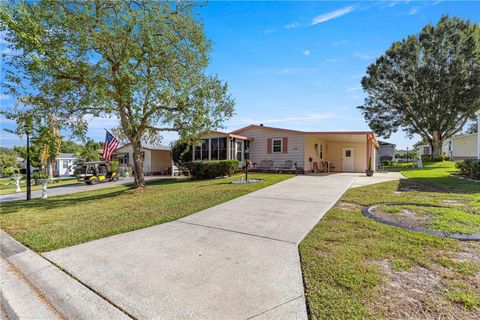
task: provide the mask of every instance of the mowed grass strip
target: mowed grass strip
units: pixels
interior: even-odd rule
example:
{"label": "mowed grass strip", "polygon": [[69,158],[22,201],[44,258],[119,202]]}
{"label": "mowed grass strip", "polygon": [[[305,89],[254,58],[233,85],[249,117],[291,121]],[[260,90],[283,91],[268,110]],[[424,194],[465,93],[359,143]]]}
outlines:
{"label": "mowed grass strip", "polygon": [[150,226],[175,220],[265,187],[279,182],[294,176],[283,174],[251,174],[256,178],[264,180],[260,183],[240,185],[231,184],[232,180],[237,180],[243,175],[238,175],[223,179],[191,181],[162,181],[150,182],[145,190],[138,190],[125,186],[117,187],[61,196],[52,197],[45,200],[35,199],[29,202],[23,201],[5,202],[1,204],[0,224],[3,229],[18,240],[34,250],[41,252],[47,251]]}
{"label": "mowed grass strip", "polygon": [[[430,164],[423,170],[410,170],[403,173],[411,179],[378,184],[348,190],[334,208],[330,210],[308,235],[300,245],[300,251],[307,301],[312,319],[397,319],[401,318],[424,319],[477,319],[480,314],[480,243],[458,241],[410,231],[381,224],[363,216],[360,211],[363,206],[392,202],[440,205],[458,205],[473,217],[479,216],[480,184],[448,176],[454,169],[452,162]],[[462,221],[475,223],[476,219]],[[474,224],[465,226],[476,229]]]}

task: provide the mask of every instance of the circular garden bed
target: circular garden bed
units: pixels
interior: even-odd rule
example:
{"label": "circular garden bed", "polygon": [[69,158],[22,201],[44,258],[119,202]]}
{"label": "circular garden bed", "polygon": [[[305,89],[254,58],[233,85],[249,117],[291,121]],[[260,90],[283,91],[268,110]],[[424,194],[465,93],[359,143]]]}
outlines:
{"label": "circular garden bed", "polygon": [[384,203],[363,208],[362,213],[366,216],[379,222],[413,231],[422,232],[448,238],[452,238],[462,240],[480,240],[480,214],[473,214],[467,211],[463,208],[453,208],[448,206],[444,206],[403,203]]}

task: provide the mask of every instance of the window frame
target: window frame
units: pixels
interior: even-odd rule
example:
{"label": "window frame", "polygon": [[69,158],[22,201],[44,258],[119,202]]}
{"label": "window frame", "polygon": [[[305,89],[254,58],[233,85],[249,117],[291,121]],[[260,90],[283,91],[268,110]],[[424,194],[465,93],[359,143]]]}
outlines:
{"label": "window frame", "polygon": [[[283,151],[283,138],[272,138],[272,153],[282,153]],[[275,151],[275,143],[276,141],[280,141],[280,149],[279,151]]]}

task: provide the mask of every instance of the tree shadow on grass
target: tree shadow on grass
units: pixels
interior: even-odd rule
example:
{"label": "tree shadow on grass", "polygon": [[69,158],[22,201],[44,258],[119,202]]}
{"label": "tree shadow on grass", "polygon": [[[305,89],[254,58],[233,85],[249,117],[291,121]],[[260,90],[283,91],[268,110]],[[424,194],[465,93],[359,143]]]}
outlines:
{"label": "tree shadow on grass", "polygon": [[[70,194],[54,196],[45,199],[35,198],[30,201],[22,200],[5,201],[0,204],[0,215],[12,214],[28,208],[33,208],[41,210],[46,210],[67,207],[74,205],[92,201],[106,202],[111,201],[116,201],[116,198],[122,195],[136,191],[135,190],[134,186],[129,186],[125,189],[113,191],[107,188]],[[151,181],[147,183],[147,187],[179,183],[181,181],[169,180],[160,180],[158,181]],[[95,206],[93,203],[92,210],[95,211]]]}
{"label": "tree shadow on grass", "polygon": [[451,176],[447,176],[445,177],[438,177],[412,178],[400,180],[398,187],[398,191],[412,191],[435,192],[444,193],[467,194],[480,194],[480,183],[476,183],[471,181],[459,179],[459,178]]}

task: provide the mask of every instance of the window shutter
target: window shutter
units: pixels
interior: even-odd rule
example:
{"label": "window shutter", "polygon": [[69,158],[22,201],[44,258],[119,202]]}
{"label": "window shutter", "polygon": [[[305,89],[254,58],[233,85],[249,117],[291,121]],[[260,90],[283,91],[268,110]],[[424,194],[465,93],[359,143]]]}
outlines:
{"label": "window shutter", "polygon": [[283,143],[281,144],[283,144],[282,149],[283,147],[283,153],[288,153],[288,137],[284,137],[283,139]]}
{"label": "window shutter", "polygon": [[270,139],[267,139],[267,153],[270,154],[272,153],[272,138],[268,138]]}

